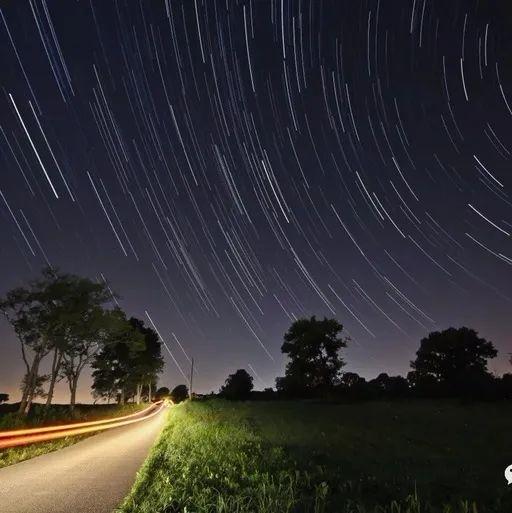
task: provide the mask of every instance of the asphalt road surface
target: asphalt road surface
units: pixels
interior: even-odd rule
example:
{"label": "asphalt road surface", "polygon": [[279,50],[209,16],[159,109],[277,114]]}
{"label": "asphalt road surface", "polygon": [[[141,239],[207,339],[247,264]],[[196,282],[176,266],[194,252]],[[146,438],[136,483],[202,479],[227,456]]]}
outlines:
{"label": "asphalt road surface", "polygon": [[112,429],[90,437],[69,447],[16,464],[0,470],[0,513],[111,513],[129,491],[135,479],[136,473],[144,461],[163,425],[167,408],[151,418],[134,424]]}

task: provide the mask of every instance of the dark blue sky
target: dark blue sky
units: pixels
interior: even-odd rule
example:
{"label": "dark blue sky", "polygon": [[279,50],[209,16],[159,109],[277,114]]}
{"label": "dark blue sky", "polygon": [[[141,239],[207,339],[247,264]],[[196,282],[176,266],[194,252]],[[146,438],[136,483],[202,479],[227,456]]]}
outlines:
{"label": "dark blue sky", "polygon": [[[255,374],[256,387],[269,386],[282,371],[281,336],[294,318],[312,314],[338,317],[352,340],[345,354],[349,369],[371,378],[382,371],[405,374],[421,338],[430,331],[467,324],[495,343],[501,354],[489,367],[499,373],[509,370],[512,257],[511,161],[512,97],[510,17],[506,11],[482,1],[206,1],[34,1],[1,2],[0,53],[2,65],[0,103],[0,294],[29,280],[47,263],[68,271],[108,280],[127,312],[155,325],[184,371],[191,355],[197,360],[197,390],[216,390],[228,374],[243,366]],[[5,320],[0,321],[0,390],[15,393],[23,369],[15,338]],[[167,366],[161,384],[175,385],[184,379],[166,351]],[[84,378],[80,399],[88,400],[88,381]]]}

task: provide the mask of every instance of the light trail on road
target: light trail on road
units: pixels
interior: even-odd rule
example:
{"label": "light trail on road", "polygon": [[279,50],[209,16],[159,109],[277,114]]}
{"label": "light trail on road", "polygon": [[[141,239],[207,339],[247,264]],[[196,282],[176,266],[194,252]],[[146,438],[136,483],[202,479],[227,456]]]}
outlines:
{"label": "light trail on road", "polygon": [[[61,438],[94,432],[106,430],[131,424],[146,420],[160,413],[165,406],[165,403],[160,402],[136,413],[114,419],[107,419],[95,421],[57,426],[53,426],[39,429],[19,430],[1,433],[0,445],[0,449],[4,449],[33,443],[49,441]],[[155,411],[147,415],[137,418],[132,418],[149,411],[157,405],[160,405]]]}
{"label": "light trail on road", "polygon": [[137,472],[143,463],[151,447],[157,439],[166,421],[168,409],[158,405],[144,418],[145,422],[136,422],[113,429],[108,429],[88,437],[64,448],[0,469],[0,512],[7,513],[112,513],[122,500],[129,493]]}

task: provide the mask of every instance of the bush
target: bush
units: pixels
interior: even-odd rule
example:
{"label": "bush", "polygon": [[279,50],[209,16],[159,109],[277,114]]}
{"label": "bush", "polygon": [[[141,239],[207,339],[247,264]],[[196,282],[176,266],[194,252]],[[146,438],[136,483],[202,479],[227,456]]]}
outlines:
{"label": "bush", "polygon": [[184,401],[188,398],[189,394],[189,392],[187,386],[183,384],[182,384],[175,387],[170,394],[171,400],[176,404],[180,403]]}

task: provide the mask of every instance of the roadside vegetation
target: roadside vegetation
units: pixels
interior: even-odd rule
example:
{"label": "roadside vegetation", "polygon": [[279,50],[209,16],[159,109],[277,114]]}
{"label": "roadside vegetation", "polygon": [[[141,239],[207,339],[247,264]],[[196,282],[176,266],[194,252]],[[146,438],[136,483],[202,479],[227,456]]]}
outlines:
{"label": "roadside vegetation", "polygon": [[[33,404],[28,416],[21,416],[16,413],[0,413],[0,431],[16,429],[39,427],[77,422],[85,422],[117,417],[137,412],[149,405],[141,402],[141,404],[107,405],[77,405],[71,415],[68,405],[54,405],[48,410],[41,404]],[[68,437],[47,442],[0,450],[0,468],[4,467],[69,446],[95,433],[90,433],[82,435]],[[17,406],[15,405],[4,405],[0,408],[5,410],[7,406]]]}
{"label": "roadside vegetation", "polygon": [[199,513],[370,513],[501,513],[512,510],[512,493],[508,490],[502,475],[507,464],[508,434],[512,429],[512,411],[504,412],[501,404],[493,403],[464,404],[444,400],[404,402],[369,402],[362,404],[336,404],[311,401],[235,402],[216,400],[188,402],[171,409],[166,427],[138,476],[131,493],[120,507],[118,513],[194,512]]}

